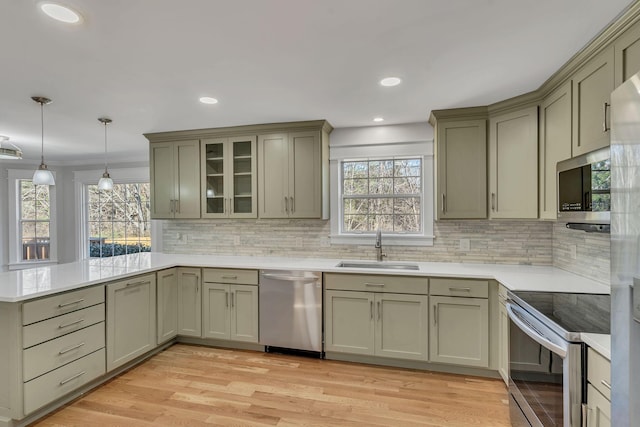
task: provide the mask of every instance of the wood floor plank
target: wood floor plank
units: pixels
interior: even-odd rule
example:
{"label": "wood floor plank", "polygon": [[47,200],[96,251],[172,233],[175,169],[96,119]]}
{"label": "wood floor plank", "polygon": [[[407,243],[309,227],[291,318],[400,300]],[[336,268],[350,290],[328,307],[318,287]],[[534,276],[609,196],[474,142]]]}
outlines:
{"label": "wood floor plank", "polygon": [[457,426],[507,427],[509,423],[506,387],[500,380],[316,359],[284,355],[176,344],[34,424],[41,427],[62,426],[269,426],[273,427],[306,426]]}

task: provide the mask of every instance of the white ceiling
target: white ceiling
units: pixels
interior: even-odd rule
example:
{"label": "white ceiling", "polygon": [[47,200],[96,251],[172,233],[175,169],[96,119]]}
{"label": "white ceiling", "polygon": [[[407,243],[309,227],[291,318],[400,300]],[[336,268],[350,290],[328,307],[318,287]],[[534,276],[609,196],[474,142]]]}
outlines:
{"label": "white ceiling", "polygon": [[[147,159],[148,145],[142,133],[163,131],[302,120],[327,119],[335,127],[370,126],[375,116],[383,116],[386,124],[425,122],[431,109],[484,105],[534,90],[626,8],[630,0],[150,0],[63,0],[84,15],[83,24],[71,26],[51,20],[40,12],[37,0],[0,0],[0,133],[22,148],[27,159],[40,158],[40,106],[29,98],[36,95],[51,97],[53,103],[45,107],[45,159],[52,164],[100,163],[103,155],[103,128],[96,118],[106,115],[115,121],[109,128],[110,161]],[[400,76],[404,83],[394,88],[381,87],[377,81],[386,76]],[[217,105],[203,105],[197,101],[204,94],[220,100]]]}

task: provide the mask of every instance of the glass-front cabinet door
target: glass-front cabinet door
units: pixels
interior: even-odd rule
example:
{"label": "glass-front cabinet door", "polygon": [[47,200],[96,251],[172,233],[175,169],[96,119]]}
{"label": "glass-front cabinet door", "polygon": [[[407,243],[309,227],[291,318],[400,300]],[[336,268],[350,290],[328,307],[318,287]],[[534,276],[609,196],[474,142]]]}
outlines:
{"label": "glass-front cabinet door", "polygon": [[245,137],[237,137],[221,138],[202,141],[203,190],[202,217],[211,218],[257,218],[256,181],[256,136],[247,136]]}

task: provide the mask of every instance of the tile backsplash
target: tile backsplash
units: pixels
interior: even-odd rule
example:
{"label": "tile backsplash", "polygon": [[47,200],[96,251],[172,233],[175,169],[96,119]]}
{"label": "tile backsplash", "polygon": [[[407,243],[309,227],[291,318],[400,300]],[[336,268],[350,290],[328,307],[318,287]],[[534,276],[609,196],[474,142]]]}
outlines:
{"label": "tile backsplash", "polygon": [[[188,253],[230,255],[310,257],[375,260],[375,251],[373,237],[370,245],[354,245],[332,244],[329,239],[330,225],[328,221],[316,220],[255,220],[213,220],[165,221],[163,225],[163,251],[167,253]],[[552,265],[552,222],[513,220],[490,221],[486,220],[469,221],[437,221],[434,226],[435,239],[433,247],[407,246],[388,246],[384,248],[389,260],[488,263],[533,265]],[[468,239],[470,244],[469,250],[460,250],[460,239]]]}
{"label": "tile backsplash", "polygon": [[610,234],[598,233],[587,233],[583,231],[566,229],[566,223],[561,222],[553,223],[553,266],[608,284],[610,283]]}

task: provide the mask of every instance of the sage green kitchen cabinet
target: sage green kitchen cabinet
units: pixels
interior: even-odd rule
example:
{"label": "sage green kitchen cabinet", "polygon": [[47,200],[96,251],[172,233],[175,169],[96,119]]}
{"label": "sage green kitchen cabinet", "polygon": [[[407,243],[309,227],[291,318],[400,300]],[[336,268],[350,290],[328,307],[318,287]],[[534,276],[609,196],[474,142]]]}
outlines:
{"label": "sage green kitchen cabinet", "polygon": [[201,206],[202,210],[201,214],[202,218],[257,218],[257,186],[256,135],[248,136],[237,136],[202,140],[201,144],[202,196]]}
{"label": "sage green kitchen cabinet", "polygon": [[393,358],[426,361],[428,356],[427,349],[428,319],[428,297],[423,295],[399,294],[330,290],[326,290],[325,295],[325,351],[378,356]]}
{"label": "sage green kitchen cabinet", "polygon": [[200,144],[198,140],[186,140],[188,141],[160,142],[150,144],[150,191],[151,215],[152,219],[169,219],[200,218]]}
{"label": "sage green kitchen cabinet", "polygon": [[499,348],[498,353],[498,372],[507,386],[509,382],[509,319],[506,307],[507,295],[507,289],[503,286],[499,284],[498,295],[499,302],[498,339]]}
{"label": "sage green kitchen cabinet", "polygon": [[636,23],[625,31],[619,38],[614,41],[614,60],[615,80],[614,85],[617,87],[632,76],[640,71],[640,23]]}
{"label": "sage green kitchen cabinet", "polygon": [[614,88],[614,48],[610,46],[585,64],[572,76],[573,88],[573,116],[572,153],[574,157],[597,149],[609,146],[610,142],[610,120],[609,111],[610,94]]}
{"label": "sage green kitchen cabinet", "polygon": [[156,272],[157,290],[157,344],[161,344],[170,340],[176,337],[178,333],[178,268],[171,268]]}
{"label": "sage green kitchen cabinet", "polygon": [[106,344],[107,354],[107,371],[112,370],[154,349],[156,345],[156,274],[148,274],[106,284],[107,324]]}
{"label": "sage green kitchen cabinet", "polygon": [[201,270],[198,268],[181,268],[177,268],[178,290],[178,335],[196,337],[201,337],[202,333],[202,298],[201,291],[202,281]]}
{"label": "sage green kitchen cabinet", "polygon": [[572,128],[572,88],[570,80],[545,98],[541,104],[540,111],[539,170],[539,219],[557,220],[557,179],[556,164],[560,161],[571,158],[572,146],[571,142]]}
{"label": "sage green kitchen cabinet", "polygon": [[538,132],[538,114],[537,105],[518,110],[491,116],[489,120],[489,214],[490,218],[538,218],[538,212]]}
{"label": "sage green kitchen cabinet", "polygon": [[611,425],[611,362],[590,347],[588,347],[587,354],[587,378],[588,382],[587,393],[587,425],[590,427],[603,427]]}
{"label": "sage green kitchen cabinet", "polygon": [[323,214],[323,160],[322,140],[320,131],[295,132],[259,135],[258,139],[259,177],[258,181],[259,189],[259,218],[321,218]]}
{"label": "sage green kitchen cabinet", "polygon": [[203,270],[203,278],[204,282],[203,291],[203,337],[254,343],[259,343],[259,310],[258,275],[256,270],[220,269],[208,268]]}
{"label": "sage green kitchen cabinet", "polygon": [[433,123],[435,130],[434,152],[435,164],[435,216],[435,220],[454,219],[483,219],[487,217],[487,166],[486,162],[487,146],[486,119],[466,120],[439,120],[434,117]]}
{"label": "sage green kitchen cabinet", "polygon": [[434,278],[430,280],[429,302],[431,311],[429,337],[429,361],[436,362],[485,368],[489,366],[489,282],[484,280],[449,278]]}

